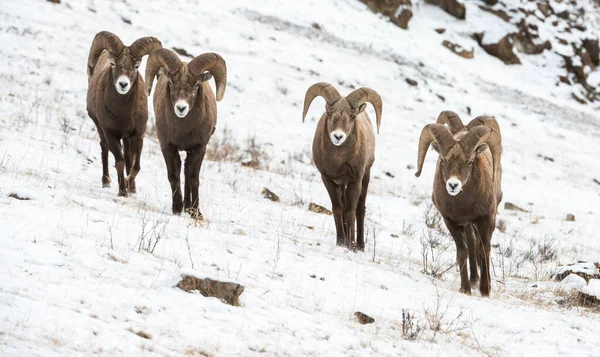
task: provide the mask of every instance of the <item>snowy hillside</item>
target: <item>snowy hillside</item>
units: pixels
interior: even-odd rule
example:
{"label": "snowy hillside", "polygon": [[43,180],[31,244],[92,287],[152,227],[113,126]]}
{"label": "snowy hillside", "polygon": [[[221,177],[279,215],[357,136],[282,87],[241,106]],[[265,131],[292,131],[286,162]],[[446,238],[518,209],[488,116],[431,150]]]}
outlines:
{"label": "snowy hillside", "polygon": [[[482,356],[599,356],[600,307],[579,306],[573,286],[550,277],[556,266],[579,261],[600,261],[600,113],[596,104],[582,105],[571,99],[571,87],[555,85],[562,72],[559,56],[553,53],[522,57],[520,66],[508,66],[484,52],[469,35],[495,21],[472,0],[465,4],[475,20],[462,23],[435,6],[414,0],[410,31],[401,30],[357,0],[297,1],[253,0],[202,1],[62,0],[61,4],[30,0],[1,0],[0,5],[0,287],[0,356]],[[217,51],[228,63],[228,84],[224,100],[218,103],[218,125],[201,172],[200,203],[206,222],[170,214],[171,195],[163,158],[154,132],[152,109],[137,183],[138,193],[128,198],[118,197],[111,155],[112,188],[102,190],[99,138],[85,108],[87,51],[95,34],[103,29],[116,33],[126,45],[143,36],[157,36],[166,48],[180,48],[194,55]],[[436,154],[429,152],[421,178],[414,177],[419,133],[443,110],[454,110],[465,122],[478,115],[495,115],[503,131],[503,198],[492,243],[492,297],[458,294],[460,279],[455,264],[455,245],[430,203]],[[361,85],[375,89],[383,98],[383,116],[367,204],[367,246],[363,254],[336,247],[333,217],[308,211],[311,202],[330,208],[329,198],[311,159],[312,136],[325,101],[316,99],[304,124],[300,123],[305,89],[318,81],[332,82],[344,96]],[[174,288],[183,273],[242,284],[245,288],[238,307]],[[474,50],[474,60],[458,57],[440,45],[445,38]],[[374,323],[361,326],[353,315],[358,310],[376,319]],[[279,203],[263,198],[263,187],[279,195]],[[588,4],[588,14],[600,18],[592,0],[579,0]],[[524,211],[504,209],[508,201]],[[448,28],[442,35],[435,28]]]}

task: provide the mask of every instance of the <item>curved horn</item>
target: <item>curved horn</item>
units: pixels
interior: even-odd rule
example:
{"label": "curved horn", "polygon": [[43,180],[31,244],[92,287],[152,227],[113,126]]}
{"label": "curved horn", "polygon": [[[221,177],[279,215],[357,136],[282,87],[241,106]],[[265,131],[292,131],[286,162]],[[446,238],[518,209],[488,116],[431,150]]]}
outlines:
{"label": "curved horn", "polygon": [[377,133],[379,133],[380,123],[381,125],[382,104],[382,100],[379,94],[375,91],[369,88],[362,87],[354,91],[347,96],[346,99],[352,108],[357,108],[364,103],[367,102],[371,103],[375,107],[376,115]]}
{"label": "curved horn", "polygon": [[438,143],[441,152],[445,154],[456,142],[453,136],[447,127],[442,124],[428,124],[423,129],[419,140],[418,155],[418,161],[417,165],[418,170],[415,174],[415,176],[419,177],[421,173],[425,157],[428,149],[432,141],[434,141]]}
{"label": "curved horn", "polygon": [[87,70],[88,76],[92,75],[96,64],[99,57],[104,49],[116,56],[120,55],[125,46],[123,44],[119,37],[112,33],[107,31],[102,31],[97,33],[93,40],[92,44],[89,51],[88,61],[87,66]]}
{"label": "curved horn", "polygon": [[[471,153],[480,145],[487,144],[492,154],[493,166],[493,181],[495,181],[496,171],[500,164],[502,149],[501,140],[501,136],[497,122],[491,117],[483,117],[487,118],[483,123],[475,125],[468,131],[460,141],[460,145],[465,153]],[[470,124],[479,119],[475,118]],[[493,122],[489,120],[491,118]]]}
{"label": "curved horn", "polygon": [[191,74],[196,78],[200,78],[204,72],[208,71],[213,75],[216,86],[216,101],[222,101],[226,89],[227,81],[227,69],[225,61],[221,56],[215,53],[205,53],[196,57],[188,64],[188,68]]}
{"label": "curved horn", "polygon": [[439,115],[436,122],[438,124],[448,124],[449,127],[452,134],[454,135],[464,129],[464,125],[459,116],[455,112],[451,111],[442,111]]}
{"label": "curved horn", "polygon": [[493,127],[500,135],[500,129],[498,124],[495,118],[491,116],[478,116],[470,122],[469,123],[465,128],[469,130],[474,127],[479,126],[486,126]]}
{"label": "curved horn", "polygon": [[174,52],[165,48],[160,48],[151,52],[146,65],[145,76],[145,86],[147,95],[150,95],[153,83],[159,69],[164,67],[169,73],[173,74],[179,71],[183,64]]}
{"label": "curved horn", "polygon": [[339,93],[331,84],[324,82],[314,83],[311,87],[309,87],[305,95],[303,112],[302,121],[304,122],[305,117],[312,102],[317,96],[323,97],[328,105],[332,105],[338,101],[341,97]]}
{"label": "curved horn", "polygon": [[162,44],[157,38],[153,37],[141,37],[129,46],[130,52],[136,59],[140,59],[144,56],[150,54],[153,50],[162,48]]}

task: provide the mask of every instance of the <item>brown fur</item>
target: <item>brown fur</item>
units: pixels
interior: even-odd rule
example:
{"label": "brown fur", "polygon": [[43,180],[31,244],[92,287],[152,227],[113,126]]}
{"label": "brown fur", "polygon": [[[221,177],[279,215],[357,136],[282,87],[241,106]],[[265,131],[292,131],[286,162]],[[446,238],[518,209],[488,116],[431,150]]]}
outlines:
{"label": "brown fur", "polygon": [[[137,79],[132,82],[132,87],[127,95],[122,95],[117,92],[113,84],[108,52],[104,51],[97,62],[94,73],[89,79],[89,85],[87,97],[87,112],[96,125],[101,142],[101,146],[103,170],[102,182],[104,187],[110,186],[110,177],[108,171],[108,150],[112,152],[115,159],[118,177],[120,196],[128,196],[127,190],[136,193],[135,178],[140,169],[140,157],[148,118],[147,103],[142,77],[138,72]],[[123,169],[124,165],[127,172],[128,178],[124,178]],[[124,156],[122,150],[124,144]]]}
{"label": "brown fur", "polygon": [[[216,97],[207,81],[200,83],[194,100],[189,102],[191,107],[186,117],[182,118],[175,115],[173,101],[193,89],[197,82],[201,80],[190,74],[186,63],[184,63],[177,73],[171,75],[172,88],[169,83],[169,75],[162,71],[159,75],[153,99],[158,137],[167,168],[169,180],[172,192],[172,212],[178,214],[182,212],[183,208],[196,218],[202,217],[199,207],[199,173],[206,151],[206,147],[215,129],[217,121],[217,114]],[[184,167],[184,197],[182,203],[181,184],[180,179],[181,163],[179,151],[187,151]]]}
{"label": "brown fur", "polygon": [[[440,155],[437,162],[433,188],[432,200],[444,219],[446,225],[453,237],[457,247],[457,262],[459,266],[461,277],[461,292],[471,294],[471,285],[479,281],[478,265],[481,271],[480,291],[483,296],[488,296],[491,290],[490,263],[490,243],[496,220],[497,208],[502,199],[501,181],[502,175],[501,164],[496,169],[496,178],[493,182],[492,156],[489,147],[479,155],[475,153],[465,153],[459,142],[466,132],[458,132],[454,137],[457,143],[449,149],[446,155]],[[463,183],[462,190],[457,196],[451,196],[446,190],[446,179],[453,175],[461,178]],[[466,259],[468,254],[470,269],[470,281],[468,277]],[[467,166],[467,162],[472,160],[473,164],[470,171]]]}
{"label": "brown fur", "polygon": [[[90,117],[95,123],[100,139],[102,166],[102,181],[103,187],[109,187],[111,181],[108,169],[108,150],[113,154],[118,177],[119,191],[118,196],[128,196],[128,191],[135,194],[136,190],[135,179],[140,170],[140,159],[148,117],[147,102],[143,80],[137,69],[142,56],[154,48],[161,47],[160,41],[151,37],[142,38],[133,43],[131,48],[124,46],[115,35],[107,32],[101,32],[96,35],[90,51],[90,57],[88,61],[88,77],[87,110]],[[122,75],[127,76],[132,84],[128,94],[120,95],[115,88],[116,79]],[[102,50],[101,42],[107,44],[107,41],[119,50],[119,54],[111,53],[109,49]],[[115,64],[113,69],[111,62]],[[126,179],[124,173],[128,175]]]}
{"label": "brown fur", "polygon": [[[364,232],[365,204],[370,177],[370,171],[375,159],[375,136],[371,121],[366,113],[364,104],[355,109],[351,107],[346,99],[342,98],[327,108],[327,112],[323,115],[318,123],[313,143],[313,159],[317,168],[320,172],[331,200],[337,235],[337,244],[352,247],[355,243],[355,220],[356,222],[356,248],[364,251]],[[337,121],[345,122],[352,128],[345,142],[339,146],[335,146],[330,139],[328,126],[333,124]],[[356,119],[351,119],[354,115]]]}

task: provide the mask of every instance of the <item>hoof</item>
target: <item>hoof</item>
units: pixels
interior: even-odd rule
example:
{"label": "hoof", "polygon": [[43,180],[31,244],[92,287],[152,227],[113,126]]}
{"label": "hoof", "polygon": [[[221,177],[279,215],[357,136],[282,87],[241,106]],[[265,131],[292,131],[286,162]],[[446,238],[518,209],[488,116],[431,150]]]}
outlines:
{"label": "hoof", "polygon": [[135,180],[130,180],[128,177],[126,180],[126,184],[128,192],[133,194],[137,193]]}
{"label": "hoof", "polygon": [[476,277],[471,277],[470,279],[470,283],[472,286],[476,286],[479,282],[479,278],[478,276]]}
{"label": "hoof", "polygon": [[203,216],[201,212],[198,208],[188,208],[187,207],[186,212],[189,213],[192,218],[198,220],[203,220]]}
{"label": "hoof", "polygon": [[128,197],[128,195],[127,191],[119,191],[118,196],[119,197]]}
{"label": "hoof", "polygon": [[466,289],[468,288],[461,288],[460,287],[459,292],[466,295],[471,295],[471,290],[470,288]]}
{"label": "hoof", "polygon": [[174,215],[179,215],[182,213],[183,209],[183,204],[180,202],[176,203],[173,203],[172,207],[172,211]]}
{"label": "hoof", "polygon": [[102,187],[105,188],[110,188],[111,186],[111,181],[110,177],[106,176],[103,176],[102,179]]}

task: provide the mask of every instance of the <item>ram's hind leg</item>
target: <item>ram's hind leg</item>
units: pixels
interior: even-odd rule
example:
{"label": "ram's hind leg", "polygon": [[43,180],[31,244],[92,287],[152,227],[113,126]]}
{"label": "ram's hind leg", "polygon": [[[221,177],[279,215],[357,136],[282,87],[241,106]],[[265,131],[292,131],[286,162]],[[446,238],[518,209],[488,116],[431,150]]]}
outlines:
{"label": "ram's hind leg", "polygon": [[[347,245],[348,249],[354,249],[356,234],[355,223],[356,225],[356,215],[358,202],[360,197],[362,184],[362,180],[348,183],[346,188],[343,212],[343,218],[345,230],[347,234]],[[364,249],[364,243],[363,246]]]}
{"label": "ram's hind leg", "polygon": [[357,250],[364,251],[365,246],[364,233],[364,223],[366,212],[366,199],[370,178],[370,173],[368,169],[363,178],[360,196],[358,201],[356,210],[357,230],[357,242],[356,246]]}
{"label": "ram's hind leg", "polygon": [[476,224],[480,239],[480,243],[478,251],[479,260],[481,265],[481,270],[480,291],[483,296],[489,296],[491,289],[490,262],[491,244],[491,239],[495,225],[495,217],[486,216],[477,219]]}
{"label": "ram's hind leg", "polygon": [[117,136],[109,132],[105,132],[106,137],[107,141],[108,147],[115,159],[115,167],[117,172],[119,188],[118,196],[128,197],[125,181],[125,163],[121,141]]}
{"label": "ram's hind leg", "polygon": [[322,175],[322,180],[329,195],[332,205],[332,210],[334,218],[336,230],[336,244],[339,246],[343,246],[345,243],[346,237],[343,226],[342,214],[343,210],[342,199],[340,189],[337,184],[333,181]]}
{"label": "ram's hind leg", "polygon": [[444,218],[445,223],[453,238],[457,249],[457,253],[456,258],[460,273],[461,281],[461,286],[459,292],[471,295],[471,286],[469,281],[467,265],[468,248],[467,244],[467,240],[465,234],[465,228],[456,224],[452,221]]}
{"label": "ram's hind leg", "polygon": [[143,137],[139,136],[135,136],[127,139],[128,145],[127,144],[128,149],[125,153],[126,157],[126,165],[127,163],[127,157],[129,156],[130,165],[130,169],[128,171],[128,176],[126,180],[127,188],[131,194],[137,192],[135,180],[139,172],[141,167],[140,162],[143,145]]}
{"label": "ram's hind leg", "polygon": [[475,229],[474,224],[468,224],[465,228],[465,233],[468,250],[469,263],[470,277],[470,283],[472,286],[476,285],[479,280],[478,267],[478,254],[479,236]]}

